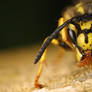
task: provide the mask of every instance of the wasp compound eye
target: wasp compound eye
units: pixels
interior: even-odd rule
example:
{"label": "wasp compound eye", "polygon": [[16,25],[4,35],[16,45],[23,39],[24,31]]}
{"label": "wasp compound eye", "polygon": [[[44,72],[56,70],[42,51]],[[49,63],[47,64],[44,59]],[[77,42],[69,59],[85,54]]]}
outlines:
{"label": "wasp compound eye", "polygon": [[71,29],[68,29],[69,36],[71,41],[75,44],[76,42],[76,36],[75,32]]}

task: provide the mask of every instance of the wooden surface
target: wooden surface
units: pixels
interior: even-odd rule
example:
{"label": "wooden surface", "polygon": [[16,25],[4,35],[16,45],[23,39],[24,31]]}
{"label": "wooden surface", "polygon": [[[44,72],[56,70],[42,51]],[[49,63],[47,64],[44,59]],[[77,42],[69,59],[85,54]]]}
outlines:
{"label": "wooden surface", "polygon": [[[36,75],[36,73],[34,69],[33,69],[34,67],[33,60],[35,56],[35,51],[36,53],[34,46],[32,47],[18,48],[14,49],[10,49],[5,51],[1,51],[0,54],[0,92],[23,92],[23,90],[28,90],[32,90],[33,87],[34,75]],[[28,91],[24,91],[26,92]]]}
{"label": "wooden surface", "polygon": [[92,72],[90,69],[86,68],[78,68],[76,64],[77,64],[76,61],[74,52],[67,52],[62,55],[62,57],[59,62],[54,62],[56,58],[57,52],[58,47],[54,47],[50,46],[50,49],[49,47],[48,52],[46,64],[44,64],[44,68],[41,76],[39,82],[45,85],[46,86],[42,89],[35,89],[34,85],[34,81],[36,76],[37,70],[39,66],[39,63],[35,65],[33,63],[35,57],[39,49],[39,46],[31,46],[29,47],[19,48],[13,49],[9,49],[5,51],[1,51],[0,54],[0,92],[67,92],[67,87],[69,88],[68,92],[92,92],[92,81],[91,76],[92,78]]}

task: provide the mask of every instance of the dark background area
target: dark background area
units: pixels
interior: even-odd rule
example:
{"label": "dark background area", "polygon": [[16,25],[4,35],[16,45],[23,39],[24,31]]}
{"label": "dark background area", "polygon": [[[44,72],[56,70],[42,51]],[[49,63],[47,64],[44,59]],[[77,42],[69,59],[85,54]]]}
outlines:
{"label": "dark background area", "polygon": [[3,49],[15,47],[29,45],[39,42],[42,42],[46,36],[50,35],[56,27],[57,25],[57,21],[60,16],[61,16],[61,12],[64,8],[65,7],[71,4],[73,2],[70,0],[28,0],[30,1],[26,0],[9,0],[0,2],[0,49]]}

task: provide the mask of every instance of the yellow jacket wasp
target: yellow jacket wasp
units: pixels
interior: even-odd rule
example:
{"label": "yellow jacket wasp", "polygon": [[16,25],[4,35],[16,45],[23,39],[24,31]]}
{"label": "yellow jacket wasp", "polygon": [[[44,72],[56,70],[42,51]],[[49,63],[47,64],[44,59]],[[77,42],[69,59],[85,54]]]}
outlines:
{"label": "yellow jacket wasp", "polygon": [[[79,66],[82,67],[80,66],[90,65],[92,61],[92,2],[91,0],[89,1],[84,0],[82,3],[80,0],[80,2],[76,4],[74,8],[72,7],[71,7],[64,12],[63,17],[59,19],[58,26],[55,30],[50,36],[46,38],[35,59],[34,64],[36,64],[40,59],[40,67],[38,73],[36,77],[35,83],[35,87],[41,88],[43,86],[38,83],[38,82],[42,68],[43,62],[45,61],[46,51],[47,53],[47,48],[50,43],[57,45],[65,49],[68,49],[75,50],[78,63]],[[70,12],[71,10],[72,12],[72,13]]]}

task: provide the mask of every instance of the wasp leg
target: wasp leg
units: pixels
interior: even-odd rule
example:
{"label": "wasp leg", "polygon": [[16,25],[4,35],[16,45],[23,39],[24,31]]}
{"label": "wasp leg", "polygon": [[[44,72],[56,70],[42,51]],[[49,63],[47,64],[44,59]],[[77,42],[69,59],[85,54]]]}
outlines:
{"label": "wasp leg", "polygon": [[[40,77],[42,70],[43,66],[43,62],[44,63],[46,59],[46,54],[47,50],[46,48],[40,60],[40,66],[38,70],[37,75],[35,81],[35,87],[38,88],[42,88],[44,86],[40,84],[39,85],[38,81]],[[45,37],[44,43],[42,44],[44,44],[48,37],[46,39]]]}
{"label": "wasp leg", "polygon": [[[35,81],[35,87],[38,88],[42,88],[44,86],[38,83],[40,82],[38,82],[43,68],[43,64],[46,60],[47,49],[46,48],[40,60],[40,67],[39,67],[37,75]],[[66,43],[58,41],[57,39],[54,39],[50,42],[54,45],[58,45],[56,46],[63,47],[59,49],[57,59],[56,61],[59,61],[62,55],[61,52],[62,54],[65,50],[66,49],[70,49],[70,48]],[[48,39],[46,38],[44,42]]]}
{"label": "wasp leg", "polygon": [[[44,86],[38,83],[40,82],[38,82],[43,68],[43,64],[46,60],[47,48],[46,48],[40,60],[40,67],[39,67],[37,75],[35,81],[35,87],[38,88],[42,88]],[[50,42],[54,45],[56,45],[63,48],[60,48],[58,53],[57,60],[55,61],[59,61],[62,55],[61,52],[62,54],[65,50],[66,49],[70,49],[70,48],[66,43],[56,40],[58,39],[54,39]],[[44,43],[46,41],[45,39]],[[46,37],[46,39],[47,39],[47,38]]]}
{"label": "wasp leg", "polygon": [[[69,41],[68,31],[67,33],[67,28],[65,26],[62,30],[61,32],[60,30],[60,37],[62,38],[59,38],[63,40],[60,42],[61,46],[65,47],[66,49],[67,46],[72,48],[73,50],[74,48],[70,40]],[[58,22],[58,27],[62,25],[65,21],[65,19],[61,17]]]}
{"label": "wasp leg", "polygon": [[40,60],[40,67],[39,67],[37,75],[35,81],[35,87],[38,88],[42,88],[44,86],[40,84],[39,85],[38,81],[40,77],[42,71],[44,60],[45,62],[46,54],[46,49],[42,56]]}
{"label": "wasp leg", "polygon": [[[46,48],[40,60],[40,67],[39,67],[37,75],[35,81],[35,87],[38,88],[42,88],[44,86],[38,83],[40,82],[38,82],[43,68],[43,64],[46,60],[46,58],[47,48]],[[55,45],[59,45],[59,41],[55,39],[54,39],[50,42]],[[47,39],[47,37],[44,42],[45,43]]]}

